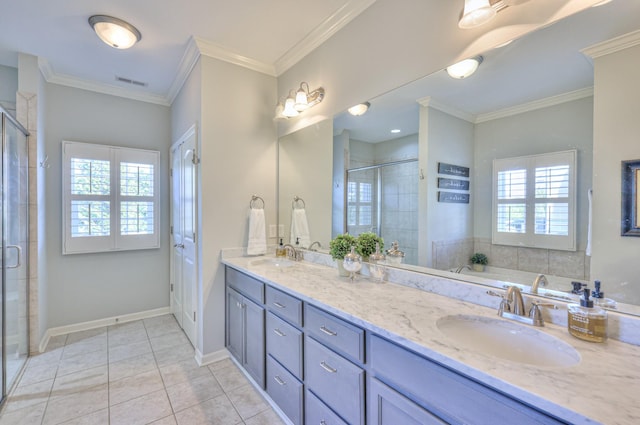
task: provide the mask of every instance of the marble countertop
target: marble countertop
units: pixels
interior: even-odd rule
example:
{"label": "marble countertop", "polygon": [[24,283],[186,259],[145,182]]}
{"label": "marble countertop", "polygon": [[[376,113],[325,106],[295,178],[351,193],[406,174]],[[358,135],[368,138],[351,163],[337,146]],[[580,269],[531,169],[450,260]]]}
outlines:
{"label": "marble countertop", "polygon": [[352,284],[349,279],[340,277],[334,268],[303,261],[291,267],[279,268],[259,263],[259,257],[222,258],[224,263],[320,307],[464,374],[573,424],[640,424],[640,404],[636,401],[640,390],[640,347],[610,339],[600,344],[583,341],[570,336],[566,328],[551,324],[539,329],[569,344],[579,352],[581,359],[577,365],[566,367],[543,367],[514,362],[462,349],[440,331],[436,324],[438,319],[452,314],[473,315],[496,318],[496,310],[469,302],[402,285],[386,282],[378,284],[361,275]]}

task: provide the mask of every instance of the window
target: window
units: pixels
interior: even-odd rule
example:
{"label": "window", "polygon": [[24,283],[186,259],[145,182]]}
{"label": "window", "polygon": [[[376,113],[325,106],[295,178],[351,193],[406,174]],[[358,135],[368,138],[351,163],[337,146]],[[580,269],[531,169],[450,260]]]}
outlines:
{"label": "window", "polygon": [[553,153],[515,158],[499,159],[494,160],[493,181],[494,192],[493,201],[493,243],[498,244],[564,250],[576,250],[575,244],[576,151],[564,151]]}
{"label": "window", "polygon": [[347,200],[348,204],[347,209],[347,224],[351,226],[372,226],[372,191],[373,187],[372,183],[351,181],[348,183]]}
{"label": "window", "polygon": [[63,147],[63,227],[64,231],[63,254],[68,254],[154,248],[159,247],[159,152],[143,150],[65,141]]}

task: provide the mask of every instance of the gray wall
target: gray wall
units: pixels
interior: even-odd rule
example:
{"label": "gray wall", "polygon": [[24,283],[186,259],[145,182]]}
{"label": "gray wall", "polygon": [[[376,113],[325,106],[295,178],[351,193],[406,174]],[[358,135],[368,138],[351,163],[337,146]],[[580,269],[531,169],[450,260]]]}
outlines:
{"label": "gray wall", "polygon": [[640,133],[640,80],[636,71],[640,65],[640,46],[635,46],[600,57],[595,59],[594,152],[593,240],[592,278],[602,279],[605,290],[612,294],[617,294],[619,288],[625,303],[640,303],[640,293],[638,277],[638,258],[640,258],[640,237],[621,237],[621,161],[640,159],[640,143],[637,138]]}
{"label": "gray wall", "polygon": [[[16,93],[18,90],[18,69],[16,68],[0,65],[0,105],[3,105],[7,110],[9,105],[15,107],[16,99]],[[12,109],[11,113],[15,113]]]}
{"label": "gray wall", "polygon": [[472,183],[474,203],[474,237],[491,239],[492,191],[492,166],[494,158],[506,158],[576,149],[578,153],[577,180],[577,249],[583,251],[586,246],[587,217],[588,205],[587,190],[592,187],[593,133],[593,96],[478,124],[475,127],[475,158],[473,166]]}
{"label": "gray wall", "polygon": [[[169,204],[168,153],[170,142],[170,113],[167,107],[92,92],[48,83],[46,87],[45,135],[46,151],[51,166],[46,171],[47,186],[46,207],[47,214],[48,302],[49,327],[56,327],[169,306]],[[61,142],[66,140],[157,150],[161,152],[160,188],[161,206],[161,248],[157,249],[111,253],[82,254],[62,256],[62,237]]]}

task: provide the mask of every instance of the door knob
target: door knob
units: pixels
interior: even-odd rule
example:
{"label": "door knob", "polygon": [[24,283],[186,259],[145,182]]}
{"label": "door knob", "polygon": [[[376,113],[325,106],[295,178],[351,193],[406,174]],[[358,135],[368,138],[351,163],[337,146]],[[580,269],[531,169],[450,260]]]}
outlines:
{"label": "door knob", "polygon": [[181,243],[177,243],[179,244],[174,244],[174,247],[177,248],[185,248],[185,245]]}

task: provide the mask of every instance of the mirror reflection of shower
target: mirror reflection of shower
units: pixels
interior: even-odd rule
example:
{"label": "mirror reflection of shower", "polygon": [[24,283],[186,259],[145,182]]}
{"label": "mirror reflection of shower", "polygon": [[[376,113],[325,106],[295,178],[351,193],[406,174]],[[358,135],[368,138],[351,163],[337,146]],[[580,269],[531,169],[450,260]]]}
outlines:
{"label": "mirror reflection of shower", "polygon": [[398,241],[400,250],[404,251],[405,255],[404,261],[409,264],[417,264],[418,242],[418,207],[417,202],[419,174],[417,158],[360,167],[347,170],[346,205],[346,212],[345,216],[347,232],[355,236],[365,232],[374,232],[383,238],[386,249],[391,248],[393,242]]}

